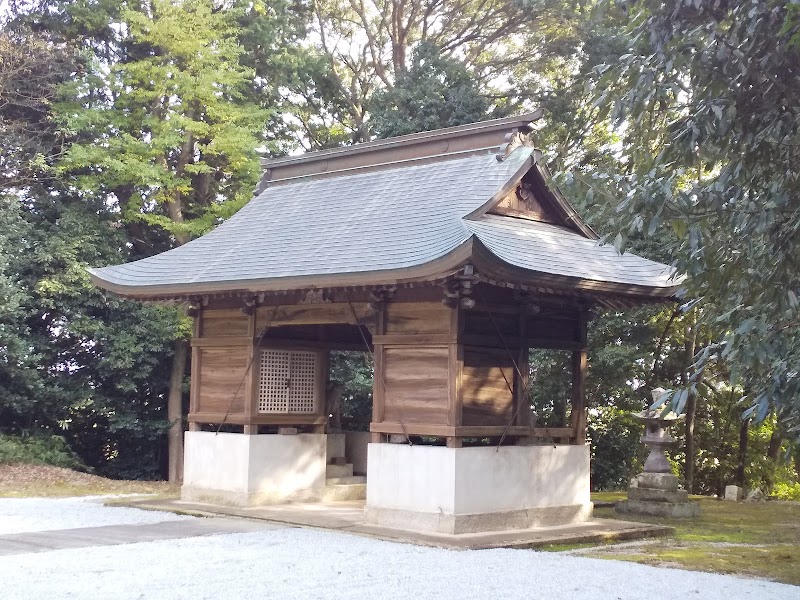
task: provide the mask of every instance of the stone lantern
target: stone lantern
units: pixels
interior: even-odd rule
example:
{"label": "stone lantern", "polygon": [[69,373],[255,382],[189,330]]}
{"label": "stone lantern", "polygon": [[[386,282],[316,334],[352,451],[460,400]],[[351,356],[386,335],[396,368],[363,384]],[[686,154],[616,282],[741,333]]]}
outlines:
{"label": "stone lantern", "polygon": [[[682,489],[680,479],[671,472],[671,466],[666,455],[667,448],[675,444],[676,440],[669,434],[669,427],[684,417],[671,411],[665,414],[659,409],[649,408],[634,416],[645,423],[645,432],[641,439],[649,451],[644,467],[644,472],[631,482],[628,494],[628,500],[618,503],[615,508],[618,513],[629,513],[658,516],[679,517],[693,517],[699,515],[699,504],[689,501],[687,491]],[[662,388],[657,388],[652,391],[653,403],[658,402],[667,391]]]}

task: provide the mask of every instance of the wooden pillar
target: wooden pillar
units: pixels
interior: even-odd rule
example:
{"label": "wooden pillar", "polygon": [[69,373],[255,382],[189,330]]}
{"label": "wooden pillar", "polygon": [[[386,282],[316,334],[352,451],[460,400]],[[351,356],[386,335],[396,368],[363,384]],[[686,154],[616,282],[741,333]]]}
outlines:
{"label": "wooden pillar", "polygon": [[[201,363],[201,354],[200,350],[192,345],[190,349],[191,354],[190,365],[189,415],[196,413],[199,407],[200,381]],[[198,307],[193,317],[193,341],[201,337],[202,331],[202,323],[203,311],[202,307]],[[190,431],[201,431],[200,424],[190,421],[188,427]]]}
{"label": "wooden pillar", "polygon": [[[384,380],[385,376],[384,347],[383,343],[373,343],[373,359],[374,363],[373,386],[373,398],[372,423],[381,423],[384,421],[385,409],[385,397]],[[375,317],[375,329],[373,337],[380,336],[385,334],[385,303],[378,304]],[[382,443],[387,441],[387,435],[373,432],[371,438],[372,443]]]}
{"label": "wooden pillar", "polygon": [[580,445],[585,444],[587,421],[587,410],[585,398],[585,382],[588,365],[586,349],[572,352],[572,392],[571,396],[572,408],[572,415],[573,443]]}
{"label": "wooden pillar", "polygon": [[246,355],[248,369],[245,374],[245,380],[243,383],[244,405],[244,411],[247,422],[244,426],[243,431],[245,434],[254,435],[258,433],[258,426],[252,422],[257,413],[258,407],[259,376],[261,367],[260,360],[260,348],[256,346],[256,311],[252,310],[247,316],[248,320],[247,327],[247,337],[251,340]]}
{"label": "wooden pillar", "polygon": [[[571,424],[573,431],[572,444],[582,445],[586,443],[587,411],[585,392],[585,384],[588,367],[588,359],[585,347],[572,353],[572,392],[571,396],[572,410]],[[579,314],[578,333],[579,339],[584,345],[587,339],[588,312],[582,309]]]}
{"label": "wooden pillar", "polygon": [[517,416],[513,425],[526,426],[530,426],[530,416],[531,412],[528,401],[528,390],[530,370],[529,360],[528,327],[528,313],[526,305],[522,305],[520,310],[519,331],[520,346],[517,357],[517,364],[519,372],[514,371],[513,390],[513,409]]}
{"label": "wooden pillar", "polygon": [[[463,396],[462,383],[464,359],[464,350],[462,341],[464,324],[463,308],[459,305],[455,305],[451,310],[450,331],[453,336],[453,343],[449,343],[448,390],[448,414],[447,425],[452,426],[461,426],[463,422]],[[450,441],[448,438],[448,447],[456,447],[451,445]]]}

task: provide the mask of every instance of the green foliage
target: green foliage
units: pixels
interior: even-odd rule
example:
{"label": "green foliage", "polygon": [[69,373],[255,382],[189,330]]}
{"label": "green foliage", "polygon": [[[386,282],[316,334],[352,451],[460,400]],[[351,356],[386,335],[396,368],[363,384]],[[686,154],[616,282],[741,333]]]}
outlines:
{"label": "green foliage", "polygon": [[125,260],[119,249],[124,246],[124,231],[109,227],[109,215],[85,202],[63,202],[28,195],[35,209],[18,215],[27,232],[15,240],[17,252],[8,258],[27,299],[21,304],[21,340],[14,346],[7,346],[8,357],[0,371],[0,385],[7,389],[0,400],[0,420],[5,431],[56,432],[64,436],[83,461],[104,474],[121,475],[119,466],[129,461],[151,477],[158,475],[160,446],[156,441],[166,425],[164,405],[169,367],[169,342],[183,333],[176,309],[108,299],[89,281],[86,265]]}
{"label": "green foliage", "polygon": [[372,398],[374,369],[371,355],[364,352],[331,351],[330,356],[330,381],[341,382],[345,387],[341,398],[342,406],[342,417],[343,427],[348,430],[359,430],[368,431],[372,416]]}
{"label": "green foliage", "polygon": [[800,502],[800,483],[784,483],[782,482],[775,485],[773,489],[770,497],[776,499],[780,500]]}
{"label": "green foliage", "polygon": [[239,44],[236,11],[216,11],[209,0],[156,0],[146,7],[121,9],[120,18],[127,26],[119,28],[115,44],[128,52],[107,68],[95,57],[85,76],[75,80],[58,109],[63,126],[77,138],[58,167],[82,190],[111,193],[118,203],[123,219],[165,229],[180,243],[202,233],[240,208],[249,198],[259,173],[255,150],[269,113],[251,99],[248,91],[255,72],[239,63],[245,49]]}
{"label": "green foliage", "polygon": [[702,323],[719,333],[697,353],[694,376],[681,387],[695,391],[711,364],[723,361],[731,384],[745,390],[751,415],[760,420],[777,408],[788,433],[798,434],[800,421],[800,351],[797,255],[800,250],[800,182],[795,151],[800,133],[800,116],[795,108],[800,86],[796,77],[786,77],[786,67],[800,61],[800,50],[793,42],[800,24],[786,11],[791,2],[747,3],[686,3],[675,6],[644,0],[629,3],[631,49],[617,61],[597,68],[595,85],[599,124],[606,118],[617,126],[621,141],[613,151],[623,168],[603,173],[605,189],[611,181],[618,201],[596,207],[622,247],[629,235],[664,236],[679,273],[687,276],[683,283],[687,297],[700,299]]}
{"label": "green foliage", "polygon": [[394,87],[388,90],[377,92],[372,98],[369,106],[371,115],[370,124],[379,139],[479,121],[485,119],[490,107],[488,99],[481,94],[477,82],[462,62],[442,56],[439,49],[429,43],[423,43],[415,48],[409,69],[398,77]]}
{"label": "green foliage", "polygon": [[68,446],[64,438],[56,435],[19,436],[5,435],[0,435],[0,464],[17,463],[41,464],[86,471],[87,467]]}
{"label": "green foliage", "polygon": [[613,407],[598,407],[589,411],[588,434],[591,440],[591,488],[595,491],[627,489],[630,479],[641,471],[644,457],[642,445],[639,440],[642,432],[641,423],[636,420],[631,412]]}

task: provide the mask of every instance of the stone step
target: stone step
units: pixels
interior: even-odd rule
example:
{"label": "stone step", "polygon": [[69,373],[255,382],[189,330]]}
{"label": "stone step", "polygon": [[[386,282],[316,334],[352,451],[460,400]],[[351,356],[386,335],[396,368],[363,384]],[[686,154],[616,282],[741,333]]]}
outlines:
{"label": "stone step", "polygon": [[326,485],[330,486],[335,485],[360,484],[366,483],[366,476],[354,476],[342,477],[335,477],[326,479]]}
{"label": "stone step", "polygon": [[353,477],[353,464],[338,465],[328,464],[326,467],[326,478]]}
{"label": "stone step", "polygon": [[366,483],[357,483],[355,484],[329,485],[322,489],[320,501],[341,501],[362,500],[366,499]]}

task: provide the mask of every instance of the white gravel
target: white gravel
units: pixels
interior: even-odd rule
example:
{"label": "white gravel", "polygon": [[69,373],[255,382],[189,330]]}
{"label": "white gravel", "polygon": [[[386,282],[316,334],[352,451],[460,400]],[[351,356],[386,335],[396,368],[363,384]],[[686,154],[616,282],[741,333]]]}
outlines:
{"label": "white gravel", "polygon": [[24,498],[20,499],[8,498],[0,499],[0,535],[112,525],[142,524],[191,518],[170,513],[147,511],[133,508],[104,506],[102,502],[109,496],[96,496],[75,498]]}
{"label": "white gravel", "polygon": [[800,600],[800,587],[739,578],[525,550],[452,551],[392,543],[340,533],[296,528],[286,528],[257,532],[20,555],[3,556],[0,565],[3,600],[51,598],[85,599],[112,598],[119,600],[149,598],[168,599],[215,600],[237,598],[391,600],[460,600],[496,598],[528,599],[667,600],[694,598],[705,600],[734,600],[741,599]]}

